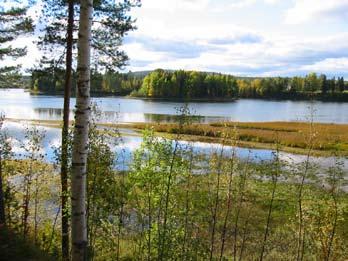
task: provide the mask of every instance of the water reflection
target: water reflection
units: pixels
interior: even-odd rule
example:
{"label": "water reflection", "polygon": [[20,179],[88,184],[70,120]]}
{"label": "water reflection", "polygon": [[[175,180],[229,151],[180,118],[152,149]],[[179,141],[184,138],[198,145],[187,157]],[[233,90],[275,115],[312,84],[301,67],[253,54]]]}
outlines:
{"label": "water reflection", "polygon": [[[55,159],[54,149],[60,146],[61,141],[60,138],[61,133],[59,128],[37,127],[41,132],[45,133],[45,137],[42,143],[42,148],[46,156],[46,160],[52,163]],[[25,128],[31,128],[31,126],[24,126],[18,123],[8,122],[6,121],[3,127],[13,139],[13,150],[18,157],[21,153],[23,157],[24,150],[21,148],[21,144],[25,144],[27,141],[25,137]],[[133,152],[140,147],[142,139],[140,136],[122,136],[118,143],[119,144],[111,149],[118,154],[122,153],[123,159],[127,162],[129,161]],[[192,145],[195,153],[203,153],[207,155],[215,152],[220,149],[221,145],[219,144],[199,142],[192,143],[185,141],[180,141],[178,145],[183,146]],[[272,151],[268,150],[254,149],[252,150],[244,148],[237,148],[237,157],[245,158],[252,154],[255,159],[259,159],[267,160],[272,158]],[[231,151],[231,147],[224,147],[225,155],[228,155]],[[119,132],[123,133],[124,132],[121,128]]]}
{"label": "water reflection", "polygon": [[[118,140],[117,145],[110,148],[117,154],[116,163],[116,169],[127,169],[133,152],[140,147],[142,140],[141,136],[135,136],[122,136],[120,140]],[[54,150],[60,146],[61,142],[61,129],[45,127],[37,127],[40,131],[45,133],[45,137],[42,143],[42,149],[45,154],[45,159],[49,162],[55,162],[55,155]],[[27,126],[17,123],[5,121],[3,129],[7,130],[8,134],[13,138],[13,150],[17,157],[24,158],[25,152],[21,146],[27,142],[25,136],[25,128],[31,128],[31,126]],[[260,149],[235,148],[237,156],[242,159],[249,159],[255,162],[272,160],[273,156],[273,150]],[[220,151],[222,148],[222,144],[212,143],[179,141],[179,146],[193,146],[194,153],[208,156]],[[302,155],[297,155],[289,153],[281,152],[280,157],[282,160],[291,164],[298,164],[306,160],[306,156]],[[335,158],[331,157],[311,157],[311,162],[324,167],[333,166],[335,163]],[[224,146],[223,149],[225,157],[231,155],[232,147],[228,146]],[[348,159],[343,159],[343,167],[347,172],[348,168]],[[120,129],[121,134],[127,132],[127,130]],[[131,134],[136,134],[135,132],[131,132]]]}
{"label": "water reflection", "polygon": [[[25,136],[26,133],[26,129],[30,129],[34,127],[33,126],[5,121],[3,127],[2,131],[6,131],[11,139],[12,145],[12,150],[16,158],[22,158],[26,156],[26,153],[23,147],[27,144],[28,140]],[[55,155],[54,150],[60,146],[61,142],[61,133],[60,129],[55,128],[43,127],[36,127],[40,132],[44,134],[44,138],[41,145],[42,152],[45,156],[45,160],[52,163],[55,161]]]}
{"label": "water reflection", "polygon": [[[315,110],[314,121],[321,122],[348,123],[348,103],[330,102],[324,102],[316,101],[312,103],[308,101],[278,101],[247,99],[243,99],[230,102],[191,102],[187,104],[190,110],[191,115],[195,115],[194,121],[203,123],[215,121],[229,120],[238,121],[307,121],[311,113],[309,107],[313,106]],[[181,102],[151,100],[131,99],[120,97],[97,97],[92,100],[104,114],[103,120],[110,123],[115,122],[145,122],[149,121],[162,122],[164,121],[171,122],[179,120],[177,114],[178,108],[184,107],[185,103]],[[63,97],[44,95],[39,96],[31,95],[21,89],[14,89],[8,90],[0,89],[0,110],[6,114],[6,117],[24,119],[48,119],[57,120],[62,118]],[[71,108],[73,109],[75,105],[75,99],[71,98]]]}
{"label": "water reflection", "polygon": [[[168,122],[170,123],[179,122],[180,116],[178,115],[163,114],[149,113],[127,113],[111,111],[100,111],[100,117],[98,117],[97,122],[102,123],[120,123],[143,122]],[[32,108],[26,109],[10,108],[6,107],[3,111],[7,118],[26,119],[49,120],[62,120],[63,114],[63,109],[57,108]],[[230,119],[226,117],[200,116],[193,115],[191,116],[187,116],[187,120],[193,123],[209,123],[211,122],[226,121]],[[70,119],[74,119],[74,114],[72,110],[70,113]]]}
{"label": "water reflection", "polygon": [[[179,115],[164,114],[150,113],[129,113],[109,111],[102,111],[98,120],[98,122],[105,123],[119,123],[150,122],[154,122],[158,123],[161,122],[165,122],[170,123],[179,122],[181,116]],[[195,115],[190,116],[186,116],[186,120],[194,123],[207,123],[221,121],[225,121],[230,120],[226,117],[201,116]]]}
{"label": "water reflection", "polygon": [[[179,122],[181,117],[180,115],[176,115],[158,114],[144,114],[144,121],[147,122],[166,122],[170,123],[175,122]],[[186,120],[189,122],[194,123],[209,123],[214,122],[227,121],[231,119],[227,117],[221,117],[205,116],[193,115],[191,116],[186,116]]]}

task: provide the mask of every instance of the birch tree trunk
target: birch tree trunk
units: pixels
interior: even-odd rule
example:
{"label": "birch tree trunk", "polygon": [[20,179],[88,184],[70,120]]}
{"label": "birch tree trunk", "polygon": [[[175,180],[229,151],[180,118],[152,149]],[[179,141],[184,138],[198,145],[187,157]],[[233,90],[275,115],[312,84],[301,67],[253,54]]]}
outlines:
{"label": "birch tree trunk", "polygon": [[79,30],[78,49],[77,82],[76,101],[75,120],[72,157],[71,200],[72,221],[71,225],[72,237],[72,261],[78,261],[86,260],[87,235],[86,218],[86,173],[87,155],[88,133],[88,129],[90,114],[90,57],[91,35],[91,30],[93,10],[93,0],[81,0],[80,5],[80,17]]}

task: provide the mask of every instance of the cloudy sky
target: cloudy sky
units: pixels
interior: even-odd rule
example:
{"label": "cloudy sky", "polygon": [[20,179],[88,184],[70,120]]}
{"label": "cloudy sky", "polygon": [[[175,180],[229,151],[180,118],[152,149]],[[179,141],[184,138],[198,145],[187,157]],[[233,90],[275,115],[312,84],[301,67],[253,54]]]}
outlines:
{"label": "cloudy sky", "polygon": [[[244,76],[285,76],[304,75],[310,72],[325,73],[330,76],[343,76],[348,80],[348,0],[142,0],[142,7],[133,9],[131,15],[137,19],[137,30],[131,33],[125,38],[123,48],[128,54],[130,58],[129,65],[124,69],[133,71],[150,70],[159,68],[168,69],[183,69],[218,72]],[[20,60],[26,68],[32,66],[39,54],[32,43],[29,47],[29,57]],[[17,46],[31,41],[27,37],[16,41]]]}
{"label": "cloudy sky", "polygon": [[124,41],[124,47],[131,59],[130,65],[125,69],[135,71],[161,68],[168,69],[184,69],[230,73],[235,75],[258,76],[283,76],[304,75],[309,72],[314,71],[319,73],[323,72],[329,75],[342,75],[348,78],[348,0],[142,0],[142,7],[132,11],[132,15],[137,19],[138,30],[129,34]]}

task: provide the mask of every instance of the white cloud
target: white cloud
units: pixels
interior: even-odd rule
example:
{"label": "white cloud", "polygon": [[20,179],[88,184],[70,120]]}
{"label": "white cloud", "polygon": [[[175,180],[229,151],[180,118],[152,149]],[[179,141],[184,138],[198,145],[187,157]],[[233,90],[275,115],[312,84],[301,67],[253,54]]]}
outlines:
{"label": "white cloud", "polygon": [[[144,56],[143,60],[149,59],[147,64],[131,67],[131,71],[142,70],[146,70],[159,68],[170,69],[184,69],[191,70],[212,71],[235,74],[236,75],[258,76],[293,75],[304,75],[310,71],[317,71],[340,75],[348,75],[348,71],[343,69],[345,65],[344,60],[339,60],[343,57],[348,57],[348,33],[344,33],[331,36],[314,37],[305,39],[294,37],[276,37],[258,33],[262,41],[248,42],[244,42],[236,41],[216,43],[214,41],[217,34],[212,34],[209,40],[209,35],[205,35],[205,39],[200,41],[196,41],[197,49],[202,49],[197,56],[187,57],[166,54],[165,48],[161,47],[161,52],[156,52],[156,49],[151,49],[151,52]],[[139,60],[142,54],[140,50],[146,51],[146,46],[142,46],[138,53],[134,56],[129,52],[131,59]],[[221,31],[220,39],[229,39],[232,35],[227,31],[224,36]],[[323,67],[322,61],[326,60],[330,62],[330,67]],[[152,53],[162,55],[155,59],[151,59]],[[244,34],[248,35],[255,32],[250,30],[250,32],[245,29]],[[175,46],[170,46],[174,49],[169,52],[176,53]],[[201,45],[210,47],[205,49]],[[178,48],[178,53],[183,49]]]}
{"label": "white cloud", "polygon": [[173,12],[174,10],[181,9],[195,9],[195,10],[199,9],[204,8],[208,5],[211,0],[174,0],[176,1],[168,0],[160,0],[162,1],[154,0],[146,0],[142,1],[142,7],[140,8],[147,9],[162,10],[169,11]]}
{"label": "white cloud", "polygon": [[[231,2],[228,6],[229,9],[240,8],[246,7],[256,3],[258,1],[256,0],[242,0],[238,1],[235,1]],[[223,10],[222,8],[219,10]]]}
{"label": "white cloud", "polygon": [[341,58],[328,58],[310,65],[303,66],[302,69],[310,71],[323,72],[338,72],[342,74],[348,74],[348,57],[343,57]]}
{"label": "white cloud", "polygon": [[156,52],[147,50],[144,46],[138,43],[132,43],[130,44],[124,45],[122,48],[128,55],[134,59],[142,61],[159,61],[164,59],[165,58],[165,54],[161,52]]}
{"label": "white cloud", "polygon": [[295,0],[295,4],[294,7],[286,11],[285,15],[285,19],[286,23],[291,24],[298,24],[309,21],[315,19],[341,18],[346,19],[348,18],[348,0]]}
{"label": "white cloud", "polygon": [[263,0],[268,4],[275,4],[280,2],[280,0]]}
{"label": "white cloud", "polygon": [[278,3],[281,1],[279,0],[237,0],[233,1],[228,1],[228,4],[225,6],[219,7],[215,7],[213,10],[213,11],[218,12],[223,12],[227,10],[228,9],[230,10],[244,8],[249,7],[256,4],[264,3],[269,5],[273,5]]}

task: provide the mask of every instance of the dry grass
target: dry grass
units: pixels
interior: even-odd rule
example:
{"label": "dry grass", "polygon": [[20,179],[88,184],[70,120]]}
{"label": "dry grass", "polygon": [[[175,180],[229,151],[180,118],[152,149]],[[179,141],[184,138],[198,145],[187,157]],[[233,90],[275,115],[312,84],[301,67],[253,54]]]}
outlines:
{"label": "dry grass", "polygon": [[[120,128],[137,130],[141,130],[147,127],[151,127],[162,136],[171,137],[180,133],[180,138],[184,140],[222,143],[232,143],[230,137],[234,137],[239,140],[239,146],[250,148],[257,148],[274,149],[277,142],[282,146],[280,150],[294,153],[305,154],[311,134],[313,138],[313,154],[325,156],[331,155],[334,153],[341,156],[348,156],[348,124],[338,124],[316,123],[312,123],[312,131],[309,123],[303,122],[226,122],[224,123],[218,122],[207,124],[193,124],[185,125],[181,127],[175,123],[143,123],[121,124],[97,124],[101,127]],[[31,120],[29,122],[43,126],[54,127],[61,127],[61,121],[43,120]],[[7,119],[11,121],[22,121],[20,120]]]}
{"label": "dry grass", "polygon": [[[219,139],[236,136],[239,141],[247,147],[257,147],[269,148],[273,144],[277,143],[289,149],[282,148],[282,150],[297,152],[293,149],[301,149],[297,151],[299,153],[308,148],[311,135],[313,137],[313,148],[317,154],[326,155],[335,152],[340,155],[344,156],[348,155],[348,124],[336,124],[312,123],[312,131],[309,123],[299,122],[229,122],[227,123],[193,124],[180,128],[178,124],[130,124],[134,128],[142,129],[148,126],[152,126],[157,132],[173,134],[182,134],[201,137],[201,139],[193,138],[190,140],[195,140],[215,142]],[[265,146],[260,146],[262,144]]]}

